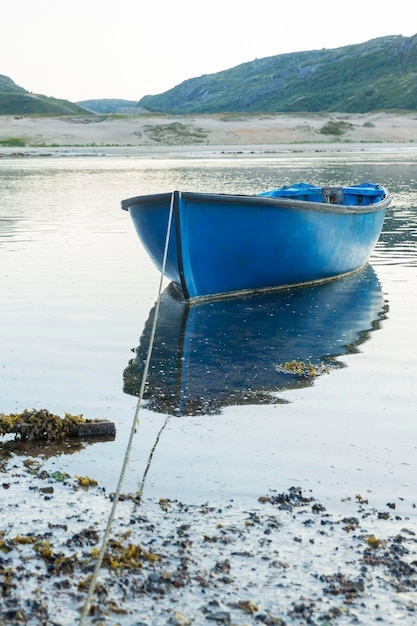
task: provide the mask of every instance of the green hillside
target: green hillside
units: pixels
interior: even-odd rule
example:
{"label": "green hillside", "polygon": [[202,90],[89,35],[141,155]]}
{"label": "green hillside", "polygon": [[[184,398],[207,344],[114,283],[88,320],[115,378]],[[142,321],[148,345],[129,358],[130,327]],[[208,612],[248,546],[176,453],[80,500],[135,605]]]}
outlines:
{"label": "green hillside", "polygon": [[122,99],[92,99],[77,102],[77,104],[94,113],[102,114],[137,115],[147,111],[140,107],[136,101],[130,101]]}
{"label": "green hillside", "polygon": [[179,115],[184,114],[304,112],[331,112],[364,113],[376,110],[417,110],[417,34],[411,37],[395,36],[374,39],[367,42],[333,49],[325,49],[284,54],[254,60],[221,72],[189,79],[160,95],[149,95],[136,102],[118,99],[92,100],[75,103],[31,93],[15,84],[9,77],[0,75],[0,115],[18,115],[39,114],[57,116],[61,115],[112,114],[135,114],[154,112]]}
{"label": "green hillside", "polygon": [[63,115],[84,115],[88,114],[85,109],[78,105],[68,101],[31,93],[14,83],[8,76],[0,75],[0,115],[25,115],[34,114],[58,116]]}
{"label": "green hillside", "polygon": [[400,35],[374,39],[365,43],[336,48],[284,54],[255,60],[221,72],[190,79],[162,94],[142,98],[137,104],[149,111],[176,114],[206,114],[224,112],[260,113],[265,112],[305,112],[334,111],[356,113],[363,113],[373,110],[394,109],[417,110],[417,36],[405,37]]}

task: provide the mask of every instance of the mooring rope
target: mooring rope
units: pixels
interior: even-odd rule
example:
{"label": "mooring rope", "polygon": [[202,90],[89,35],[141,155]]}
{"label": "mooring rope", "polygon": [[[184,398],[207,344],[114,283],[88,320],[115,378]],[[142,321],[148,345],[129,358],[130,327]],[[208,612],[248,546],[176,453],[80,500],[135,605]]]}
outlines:
{"label": "mooring rope", "polygon": [[169,242],[173,213],[175,192],[172,192],[171,197],[164,251],[160,279],[153,323],[151,331],[146,359],[143,372],[137,404],[122,467],[107,524],[103,538],[101,547],[90,583],[88,592],[81,616],[80,622],[80,626],[84,626],[90,610],[93,596],[97,583],[98,576],[102,565],[115,515],[116,509],[118,504],[125,475],[128,464],[136,428],[139,423],[139,416],[140,408],[143,398],[150,362],[154,341],[160,305],[164,275],[167,259]]}
{"label": "mooring rope", "polygon": [[157,435],[154,443],[148,458],[147,464],[141,481],[139,484],[139,491],[140,497],[143,492],[146,480],[147,475],[151,466],[153,456],[157,447],[162,434],[167,425],[169,421],[171,416],[168,416],[165,420]]}

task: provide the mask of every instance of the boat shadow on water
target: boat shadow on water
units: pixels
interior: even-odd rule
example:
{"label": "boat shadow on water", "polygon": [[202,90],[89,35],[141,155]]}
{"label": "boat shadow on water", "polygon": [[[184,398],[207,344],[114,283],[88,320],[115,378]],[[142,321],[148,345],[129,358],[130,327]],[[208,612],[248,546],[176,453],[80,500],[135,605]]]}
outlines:
{"label": "boat shadow on water", "polygon": [[[316,375],[344,366],[337,357],[359,351],[359,346],[369,339],[371,332],[378,329],[388,310],[377,276],[370,265],[344,278],[313,286],[253,295],[247,297],[209,301],[193,304],[184,301],[172,282],[162,293],[147,380],[143,397],[149,410],[170,415],[220,414],[222,407],[230,405],[259,404],[285,402],[277,396],[281,391],[312,385]],[[151,310],[134,357],[123,372],[124,392],[134,396],[139,396],[156,308]]]}

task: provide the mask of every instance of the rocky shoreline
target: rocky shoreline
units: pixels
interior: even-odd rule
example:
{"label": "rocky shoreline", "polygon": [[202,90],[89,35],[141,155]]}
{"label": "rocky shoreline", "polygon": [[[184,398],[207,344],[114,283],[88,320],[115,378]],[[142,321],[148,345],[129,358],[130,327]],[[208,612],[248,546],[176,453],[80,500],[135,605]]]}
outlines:
{"label": "rocky shoreline", "polygon": [[[142,498],[140,493],[121,495],[87,623],[138,626],[222,624],[242,625],[339,624],[411,623],[417,611],[417,538],[415,520],[416,503],[399,498],[379,511],[363,495],[355,494],[343,500],[343,514],[328,510],[312,495],[293,485],[284,493],[270,492],[259,496],[251,508],[243,508],[236,502],[191,504],[161,498],[157,501]],[[3,465],[1,474],[2,504],[0,515],[0,582],[2,598],[0,625],[63,626],[79,623],[106,526],[113,496],[106,493],[94,479],[44,471],[40,458],[21,459],[12,455]]]}

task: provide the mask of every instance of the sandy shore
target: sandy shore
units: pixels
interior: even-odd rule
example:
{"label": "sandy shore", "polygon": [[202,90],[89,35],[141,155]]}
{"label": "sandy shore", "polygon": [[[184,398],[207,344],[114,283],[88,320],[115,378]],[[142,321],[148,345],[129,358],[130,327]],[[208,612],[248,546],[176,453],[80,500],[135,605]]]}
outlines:
{"label": "sandy shore", "polygon": [[[411,148],[417,145],[417,113],[396,114],[379,112],[366,114],[272,114],[256,116],[223,115],[187,116],[144,115],[120,117],[103,116],[50,118],[46,117],[0,116],[0,155],[21,154],[37,152],[41,153],[62,148],[84,152],[103,150],[117,154],[140,154],[193,151],[198,152],[224,148],[228,151],[251,148],[255,150],[312,149],[322,146],[328,149],[364,149],[364,145],[376,147],[387,144]],[[341,134],[334,134],[335,129]]]}

